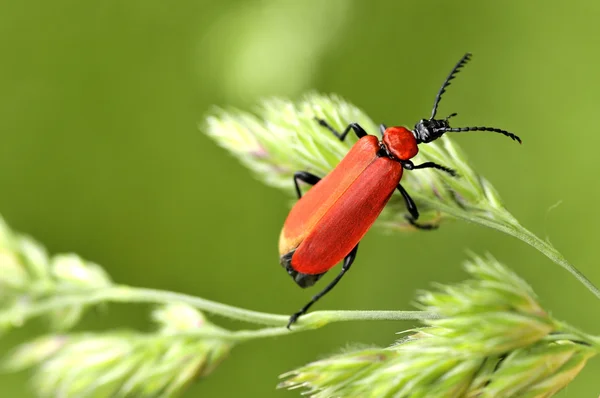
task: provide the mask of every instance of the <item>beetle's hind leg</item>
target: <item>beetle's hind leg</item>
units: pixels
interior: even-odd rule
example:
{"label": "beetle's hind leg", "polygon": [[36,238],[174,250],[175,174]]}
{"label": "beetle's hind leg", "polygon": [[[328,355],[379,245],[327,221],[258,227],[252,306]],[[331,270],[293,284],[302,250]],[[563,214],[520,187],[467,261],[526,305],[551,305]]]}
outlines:
{"label": "beetle's hind leg", "polygon": [[409,215],[406,216],[407,221],[416,228],[424,230],[430,230],[437,229],[439,226],[436,224],[423,224],[416,222],[419,217],[419,213],[415,203],[406,190],[402,186],[401,184],[398,184],[397,188],[404,198]]}
{"label": "beetle's hind leg", "polygon": [[290,329],[291,325],[295,323],[299,317],[305,314],[313,304],[314,304],[321,298],[335,287],[336,285],[350,268],[356,257],[357,252],[358,248],[358,243],[344,259],[344,262],[341,270],[339,274],[320,292],[311,299],[302,309],[295,313],[291,316],[288,323],[287,328]]}

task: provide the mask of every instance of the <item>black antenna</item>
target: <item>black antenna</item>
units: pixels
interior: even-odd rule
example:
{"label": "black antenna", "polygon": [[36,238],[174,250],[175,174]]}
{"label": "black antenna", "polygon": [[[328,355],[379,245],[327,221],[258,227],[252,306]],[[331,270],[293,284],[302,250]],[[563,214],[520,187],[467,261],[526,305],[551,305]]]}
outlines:
{"label": "black antenna", "polygon": [[441,99],[441,97],[444,93],[447,87],[450,85],[451,81],[463,66],[469,61],[471,57],[471,53],[466,53],[454,67],[451,72],[446,79],[440,89],[435,99],[435,100],[431,115],[430,120],[434,119],[436,115],[438,106]]}
{"label": "black antenna", "polygon": [[504,135],[520,143],[522,143],[521,139],[516,135],[507,131],[501,129],[488,127],[464,127],[456,128],[444,127],[446,128],[435,129],[436,132],[455,132],[478,131],[485,131],[496,132]]}

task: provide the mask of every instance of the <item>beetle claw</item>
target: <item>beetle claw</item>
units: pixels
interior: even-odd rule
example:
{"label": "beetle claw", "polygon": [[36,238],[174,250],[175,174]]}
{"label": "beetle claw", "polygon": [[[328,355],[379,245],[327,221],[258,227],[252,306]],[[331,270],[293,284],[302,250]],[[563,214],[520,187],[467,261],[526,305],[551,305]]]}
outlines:
{"label": "beetle claw", "polygon": [[291,316],[286,327],[289,330],[291,330],[291,326],[297,321],[300,316],[304,314],[304,312],[302,311],[298,311],[300,312],[297,312]]}

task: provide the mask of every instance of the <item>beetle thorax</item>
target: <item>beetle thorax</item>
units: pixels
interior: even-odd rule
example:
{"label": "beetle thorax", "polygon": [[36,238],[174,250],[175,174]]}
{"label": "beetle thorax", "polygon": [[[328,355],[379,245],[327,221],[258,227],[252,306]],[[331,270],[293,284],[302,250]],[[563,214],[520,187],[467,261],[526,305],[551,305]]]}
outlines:
{"label": "beetle thorax", "polygon": [[413,132],[404,127],[389,127],[384,132],[382,141],[389,155],[399,160],[408,160],[414,157],[418,152],[417,140],[413,134]]}

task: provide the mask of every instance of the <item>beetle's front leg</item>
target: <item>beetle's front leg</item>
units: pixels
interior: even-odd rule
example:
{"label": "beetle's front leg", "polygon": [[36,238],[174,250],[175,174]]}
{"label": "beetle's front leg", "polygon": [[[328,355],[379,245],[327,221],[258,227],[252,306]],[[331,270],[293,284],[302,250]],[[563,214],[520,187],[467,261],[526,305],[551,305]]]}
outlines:
{"label": "beetle's front leg", "polygon": [[323,119],[317,118],[315,116],[315,120],[322,126],[326,128],[334,134],[340,141],[344,141],[350,130],[353,130],[359,139],[369,134],[357,123],[352,123],[347,126],[341,134],[331,126],[328,122]]}
{"label": "beetle's front leg", "polygon": [[416,166],[411,160],[405,160],[400,162],[405,170],[411,170],[428,168],[432,168],[444,171],[454,177],[458,176],[457,172],[454,170],[445,166],[440,165],[434,162],[425,162]]}

